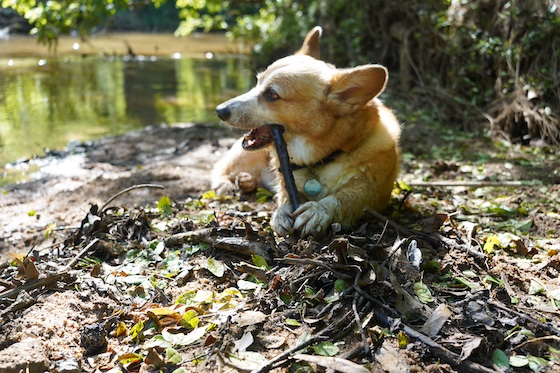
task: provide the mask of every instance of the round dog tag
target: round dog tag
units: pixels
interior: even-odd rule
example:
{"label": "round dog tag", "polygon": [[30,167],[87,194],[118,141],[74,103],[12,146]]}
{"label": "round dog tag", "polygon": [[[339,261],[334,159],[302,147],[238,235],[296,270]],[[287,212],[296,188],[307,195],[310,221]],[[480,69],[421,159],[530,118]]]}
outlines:
{"label": "round dog tag", "polygon": [[322,186],[320,182],[315,179],[309,179],[304,185],[304,191],[307,195],[311,197],[315,197],[319,195],[320,194],[322,190]]}

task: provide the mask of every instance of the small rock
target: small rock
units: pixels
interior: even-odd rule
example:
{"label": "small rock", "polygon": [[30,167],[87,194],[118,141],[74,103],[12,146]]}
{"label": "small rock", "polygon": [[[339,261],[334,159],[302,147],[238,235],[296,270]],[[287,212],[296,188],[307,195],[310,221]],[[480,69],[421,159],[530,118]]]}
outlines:
{"label": "small rock", "polygon": [[85,350],[85,356],[91,356],[105,351],[108,342],[107,339],[107,334],[103,323],[95,323],[84,326],[81,332],[81,345]]}
{"label": "small rock", "polygon": [[21,372],[36,373],[42,373],[49,370],[50,362],[47,356],[46,350],[40,341],[34,338],[28,338],[11,345],[0,352],[0,372],[5,373],[17,373]]}

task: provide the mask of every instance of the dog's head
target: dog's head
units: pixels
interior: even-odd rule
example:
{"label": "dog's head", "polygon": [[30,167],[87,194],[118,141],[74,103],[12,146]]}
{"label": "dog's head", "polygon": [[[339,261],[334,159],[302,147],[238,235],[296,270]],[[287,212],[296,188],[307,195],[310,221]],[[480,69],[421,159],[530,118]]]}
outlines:
{"label": "dog's head", "polygon": [[[284,128],[284,136],[291,154],[293,145],[297,143],[300,149],[309,147],[321,140],[325,146],[329,147],[328,142],[323,141],[325,137],[333,138],[332,133],[352,132],[352,128],[336,128],[340,123],[340,117],[353,116],[384,90],[387,78],[387,70],[379,65],[365,65],[350,69],[338,69],[320,60],[320,48],[321,27],[316,27],[307,34],[300,50],[294,55],[283,58],[273,63],[263,72],[257,75],[257,85],[248,92],[219,105],[216,110],[219,117],[227,124],[236,128],[251,130],[245,137],[244,145],[245,149],[257,149],[273,141],[267,124],[281,124]],[[331,142],[344,141],[344,136],[336,136]],[[302,160],[306,161],[308,157],[301,155]]]}

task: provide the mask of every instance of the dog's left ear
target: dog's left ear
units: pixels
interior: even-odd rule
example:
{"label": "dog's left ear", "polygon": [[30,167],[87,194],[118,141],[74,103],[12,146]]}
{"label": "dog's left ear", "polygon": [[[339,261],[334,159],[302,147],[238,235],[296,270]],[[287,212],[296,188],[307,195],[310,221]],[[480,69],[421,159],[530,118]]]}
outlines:
{"label": "dog's left ear", "polygon": [[362,106],[380,94],[384,89],[386,84],[388,73],[386,68],[380,65],[365,65],[350,69],[341,69],[337,71],[332,79],[326,96],[327,101],[335,110],[341,114],[348,113]]}
{"label": "dog's left ear", "polygon": [[302,46],[299,51],[294,54],[299,55],[307,55],[312,57],[316,59],[320,59],[320,40],[322,33],[322,28],[319,26],[315,26],[312,30],[308,32],[305,38]]}

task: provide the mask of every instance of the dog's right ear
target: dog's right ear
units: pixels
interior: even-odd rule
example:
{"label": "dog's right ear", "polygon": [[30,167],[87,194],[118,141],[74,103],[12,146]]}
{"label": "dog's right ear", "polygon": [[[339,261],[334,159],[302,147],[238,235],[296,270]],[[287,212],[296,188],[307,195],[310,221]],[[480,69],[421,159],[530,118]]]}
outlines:
{"label": "dog's right ear", "polygon": [[320,59],[320,40],[322,33],[322,29],[320,26],[316,26],[310,31],[308,33],[305,38],[302,46],[299,51],[294,54],[298,55],[307,55],[316,59]]}

